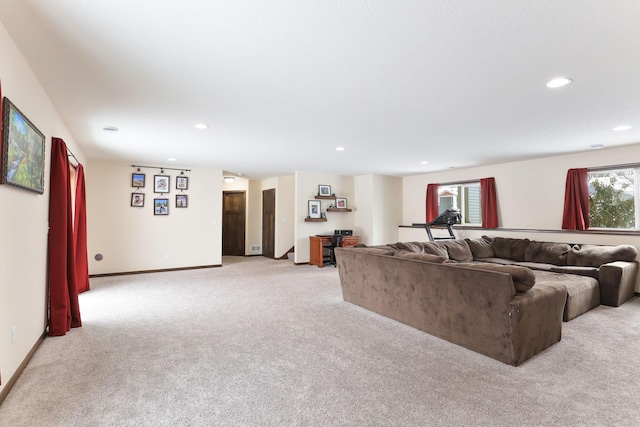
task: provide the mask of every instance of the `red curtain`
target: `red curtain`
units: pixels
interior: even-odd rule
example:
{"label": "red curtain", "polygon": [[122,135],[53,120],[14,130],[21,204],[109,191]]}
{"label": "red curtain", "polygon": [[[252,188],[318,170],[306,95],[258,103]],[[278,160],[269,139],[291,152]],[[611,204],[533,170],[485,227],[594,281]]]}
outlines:
{"label": "red curtain", "polygon": [[86,201],[85,188],[84,169],[81,163],[77,169],[74,220],[74,237],[77,288],[78,294],[90,290],[88,268],[87,234],[86,219]]}
{"label": "red curtain", "polygon": [[563,219],[562,225],[562,229],[577,230],[586,230],[590,227],[589,210],[589,199],[587,177],[588,169],[584,168],[572,169],[568,170],[566,182]]}
{"label": "red curtain", "polygon": [[428,184],[426,194],[426,222],[428,223],[434,220],[439,214],[439,193],[438,195],[439,184]]}
{"label": "red curtain", "polygon": [[497,198],[495,182],[495,178],[492,177],[480,179],[481,191],[481,205],[482,227],[485,228],[498,228]]}
{"label": "red curtain", "polygon": [[48,242],[49,316],[48,323],[50,336],[59,336],[64,335],[73,327],[80,327],[81,323],[76,280],[75,249],[71,203],[71,192],[69,178],[69,165],[67,147],[63,140],[58,138],[52,138],[52,145],[50,181],[49,231]]}

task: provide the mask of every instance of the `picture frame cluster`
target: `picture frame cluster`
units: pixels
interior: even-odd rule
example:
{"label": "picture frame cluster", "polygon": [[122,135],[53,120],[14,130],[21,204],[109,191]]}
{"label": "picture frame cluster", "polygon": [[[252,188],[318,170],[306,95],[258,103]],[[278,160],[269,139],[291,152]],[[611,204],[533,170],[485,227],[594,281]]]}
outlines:
{"label": "picture frame cluster", "polygon": [[[162,173],[153,176],[153,192],[160,196],[154,198],[153,203],[153,207],[154,215],[169,215],[169,199],[167,195],[171,192],[171,176]],[[146,187],[146,174],[139,171],[132,173],[132,180],[131,186],[136,189],[131,194],[131,207],[144,207],[145,203],[145,193],[139,190]],[[183,171],[180,175],[175,177],[175,189],[178,193],[175,196],[175,208],[187,208],[189,203],[188,199],[188,195],[183,192],[189,189],[189,177],[183,175]]]}

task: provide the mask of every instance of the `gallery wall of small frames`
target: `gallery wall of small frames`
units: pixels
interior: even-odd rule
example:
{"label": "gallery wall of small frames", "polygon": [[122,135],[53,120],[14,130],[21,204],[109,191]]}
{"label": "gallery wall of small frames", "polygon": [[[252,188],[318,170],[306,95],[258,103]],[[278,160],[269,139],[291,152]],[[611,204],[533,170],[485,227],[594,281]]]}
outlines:
{"label": "gallery wall of small frames", "polygon": [[[141,190],[147,188],[147,174],[143,173],[141,169],[158,169],[159,173],[153,175],[153,182],[149,184],[149,188],[153,188],[154,197],[153,200],[153,211],[154,215],[169,215],[170,205],[170,194],[172,191],[171,183],[175,181],[175,208],[187,208],[189,203],[188,196],[185,192],[189,189],[189,177],[184,174],[191,169],[179,169],[162,167],[131,165],[135,170],[132,174],[131,186],[136,189],[131,194],[130,206],[143,208],[145,204],[146,193]],[[170,172],[164,170],[179,171],[178,175],[172,177]]]}

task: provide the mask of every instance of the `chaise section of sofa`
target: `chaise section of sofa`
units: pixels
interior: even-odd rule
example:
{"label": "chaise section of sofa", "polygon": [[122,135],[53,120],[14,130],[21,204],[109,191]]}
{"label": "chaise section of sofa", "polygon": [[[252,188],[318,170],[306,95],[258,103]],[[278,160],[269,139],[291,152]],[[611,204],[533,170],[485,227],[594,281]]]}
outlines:
{"label": "chaise section of sofa", "polygon": [[[521,283],[526,291],[517,293],[514,278],[522,279],[513,272],[483,269],[451,261],[442,252],[438,254],[384,247],[380,248],[336,248],[336,257],[344,300],[505,363],[516,366],[557,342],[561,339],[562,316],[567,295],[565,288],[544,285],[529,287]],[[463,259],[468,259],[468,255],[458,254]]]}

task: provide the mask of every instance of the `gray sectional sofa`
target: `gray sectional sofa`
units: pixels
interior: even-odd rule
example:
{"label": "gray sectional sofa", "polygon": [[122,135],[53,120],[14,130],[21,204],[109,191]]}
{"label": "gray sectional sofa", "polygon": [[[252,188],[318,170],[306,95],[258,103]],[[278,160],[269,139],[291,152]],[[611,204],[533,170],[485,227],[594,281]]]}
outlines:
{"label": "gray sectional sofa", "polygon": [[460,239],[431,242],[404,242],[372,247],[336,248],[336,258],[344,300],[511,365],[516,366],[560,340],[562,321],[568,321],[601,304],[617,306],[632,298],[638,270],[637,251],[633,246],[612,246],[578,245],[486,236],[478,239]]}

